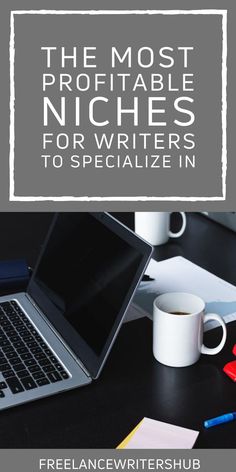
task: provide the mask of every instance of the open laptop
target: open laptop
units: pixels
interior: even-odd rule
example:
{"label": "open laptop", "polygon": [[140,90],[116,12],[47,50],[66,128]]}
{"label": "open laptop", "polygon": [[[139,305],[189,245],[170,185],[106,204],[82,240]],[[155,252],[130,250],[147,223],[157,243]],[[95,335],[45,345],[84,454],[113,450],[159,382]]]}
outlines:
{"label": "open laptop", "polygon": [[115,339],[133,295],[149,261],[152,251],[152,247],[107,213],[60,213],[55,215],[50,229],[26,292],[0,297],[0,410],[87,384],[98,377]]}

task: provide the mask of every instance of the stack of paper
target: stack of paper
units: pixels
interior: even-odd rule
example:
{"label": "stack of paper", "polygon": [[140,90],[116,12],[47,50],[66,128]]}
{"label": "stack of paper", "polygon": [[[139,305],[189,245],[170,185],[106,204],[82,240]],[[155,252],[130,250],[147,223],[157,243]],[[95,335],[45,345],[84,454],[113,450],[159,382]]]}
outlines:
{"label": "stack of paper", "polygon": [[148,418],[144,418],[122,442],[116,449],[191,449],[196,441],[199,432],[192,430],[158,421]]}
{"label": "stack of paper", "polygon": [[[152,318],[153,304],[154,299],[160,294],[168,292],[188,292],[199,296],[206,302],[206,312],[211,313],[216,313],[223,317],[226,322],[232,321],[236,319],[236,287],[230,284],[184,258],[178,256],[161,262],[151,261],[146,272],[155,281],[147,282],[142,282],[136,292],[133,303],[128,314],[129,319],[135,318],[146,315]],[[213,321],[206,324],[206,330],[218,325],[218,323]]]}

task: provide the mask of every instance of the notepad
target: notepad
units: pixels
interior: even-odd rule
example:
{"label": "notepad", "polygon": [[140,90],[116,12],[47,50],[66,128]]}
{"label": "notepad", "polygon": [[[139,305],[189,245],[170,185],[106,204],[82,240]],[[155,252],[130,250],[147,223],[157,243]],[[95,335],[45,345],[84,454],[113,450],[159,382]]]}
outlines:
{"label": "notepad", "polygon": [[191,449],[193,446],[198,436],[199,432],[197,431],[181,427],[155,420],[145,417],[118,446],[117,449]]}

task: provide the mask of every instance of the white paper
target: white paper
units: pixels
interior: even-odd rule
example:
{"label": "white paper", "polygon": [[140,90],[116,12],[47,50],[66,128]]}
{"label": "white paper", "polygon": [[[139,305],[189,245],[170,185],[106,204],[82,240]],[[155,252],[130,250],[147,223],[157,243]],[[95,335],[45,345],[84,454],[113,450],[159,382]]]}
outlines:
{"label": "white paper", "polygon": [[[232,285],[182,257],[178,256],[161,262],[151,260],[146,272],[151,277],[156,280],[149,282],[142,282],[136,292],[134,299],[134,307],[131,306],[129,315],[135,317],[131,310],[135,311],[136,316],[146,315],[152,318],[153,304],[154,299],[160,294],[168,292],[187,292],[195,294],[199,296],[206,302],[206,313],[216,313],[223,317],[226,322],[232,321],[236,319],[236,288]],[[205,331],[218,325],[214,320],[205,325]]]}
{"label": "white paper", "polygon": [[151,419],[147,418],[144,418],[140,426],[131,438],[125,448],[128,449],[191,449],[196,441],[199,432],[192,430],[169,424]]}

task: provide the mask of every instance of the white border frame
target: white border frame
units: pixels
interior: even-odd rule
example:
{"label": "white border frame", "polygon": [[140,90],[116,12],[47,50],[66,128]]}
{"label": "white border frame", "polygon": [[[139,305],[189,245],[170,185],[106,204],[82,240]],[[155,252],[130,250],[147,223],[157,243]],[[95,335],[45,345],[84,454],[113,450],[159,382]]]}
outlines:
{"label": "white border frame", "polygon": [[[107,10],[17,10],[11,11],[10,22],[10,41],[9,46],[10,68],[10,125],[9,142],[10,146],[9,163],[9,200],[12,201],[217,201],[226,199],[227,150],[227,10],[211,9],[205,9],[203,10]],[[15,196],[14,154],[15,146],[15,87],[14,78],[15,46],[14,15],[77,15],[75,14],[86,15],[160,15],[222,15],[222,107],[221,111],[222,123],[222,195],[210,197],[180,197],[176,196],[162,197],[136,196],[138,197],[101,197],[97,196],[93,197],[83,196],[84,197],[66,196],[55,197],[39,196]]]}

